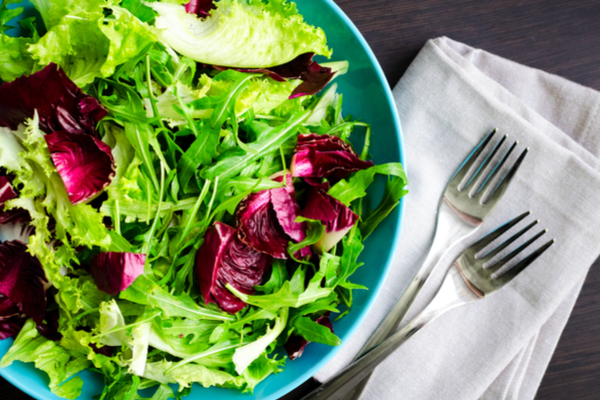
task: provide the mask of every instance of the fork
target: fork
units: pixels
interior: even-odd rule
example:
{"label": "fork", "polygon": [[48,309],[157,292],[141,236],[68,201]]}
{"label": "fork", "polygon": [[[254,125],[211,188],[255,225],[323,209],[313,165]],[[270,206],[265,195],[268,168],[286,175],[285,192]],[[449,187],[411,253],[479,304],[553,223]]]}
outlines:
{"label": "fork", "polygon": [[442,283],[434,298],[422,312],[404,327],[354,362],[341,372],[306,396],[301,400],[319,400],[340,398],[370,373],[395,350],[427,324],[447,311],[488,296],[509,282],[528,266],[554,243],[554,238],[532,252],[503,274],[503,267],[511,260],[547,232],[542,230],[498,261],[494,261],[495,257],[539,222],[534,221],[505,241],[483,255],[478,256],[485,248],[527,216],[530,212],[526,212],[488,234],[461,253],[448,270]]}
{"label": "fork", "polygon": [[[494,188],[490,187],[518,143],[516,140],[494,166],[489,174],[484,177],[484,173],[488,167],[506,139],[508,135],[503,136],[484,159],[470,179],[461,187],[470,170],[477,165],[478,158],[490,144],[497,131],[495,128],[478,144],[455,173],[447,185],[438,208],[436,228],[433,241],[428,254],[424,262],[397,303],[360,351],[355,360],[390,336],[398,328],[429,275],[447,252],[456,244],[465,238],[476,232],[479,227],[493,211],[505,192],[527,153],[528,149],[523,151],[499,183]],[[346,400],[358,400],[370,377],[366,377],[353,391],[342,399]],[[479,187],[475,189],[476,183],[483,181]]]}

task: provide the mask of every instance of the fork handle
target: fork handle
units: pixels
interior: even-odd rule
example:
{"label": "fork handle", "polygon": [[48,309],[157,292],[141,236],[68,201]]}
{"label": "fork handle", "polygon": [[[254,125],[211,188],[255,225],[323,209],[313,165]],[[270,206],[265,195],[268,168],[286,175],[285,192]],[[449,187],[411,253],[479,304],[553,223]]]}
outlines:
{"label": "fork handle", "polygon": [[[446,202],[442,200],[438,212],[439,216],[432,244],[424,262],[397,303],[358,353],[354,360],[358,359],[364,354],[382,342],[397,330],[427,279],[447,252],[458,242],[476,231],[476,227],[471,227],[458,220],[456,214],[451,211]],[[341,399],[346,400],[358,400],[370,378],[370,373],[348,393]]]}
{"label": "fork handle", "polygon": [[380,344],[369,351],[338,374],[301,399],[304,400],[328,400],[339,399],[355,387],[357,382],[364,380],[370,375],[372,371],[392,353],[422,328],[449,310],[468,303],[478,299],[465,285],[462,277],[457,268],[452,267],[447,271],[444,281],[433,299],[425,309],[402,329],[394,333]]}
{"label": "fork handle", "polygon": [[336,399],[340,398],[354,387],[358,381],[362,381],[370,375],[372,371],[394,351],[419,330],[422,326],[416,325],[411,322],[402,329],[394,334],[389,338],[354,362],[338,374],[314,390],[301,400],[317,400]]}

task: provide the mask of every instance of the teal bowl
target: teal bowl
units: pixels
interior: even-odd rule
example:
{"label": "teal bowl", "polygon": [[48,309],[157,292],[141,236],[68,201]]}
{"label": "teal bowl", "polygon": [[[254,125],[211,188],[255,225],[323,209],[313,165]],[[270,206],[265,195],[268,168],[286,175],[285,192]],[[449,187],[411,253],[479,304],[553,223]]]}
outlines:
{"label": "teal bowl", "polygon": [[[404,161],[401,127],[389,85],[376,58],[358,29],[332,0],[296,0],[298,8],[308,22],[323,29],[334,52],[331,61],[348,60],[350,65],[348,73],[336,79],[338,90],[344,96],[344,113],[371,124],[372,128],[371,154],[375,163]],[[341,320],[334,322],[335,333],[342,339],[342,345],[335,347],[312,343],[307,346],[302,357],[292,361],[288,360],[284,371],[269,377],[255,388],[253,395],[243,394],[233,390],[218,388],[202,388],[196,384],[188,400],[207,398],[223,400],[246,399],[262,399],[275,400],[290,392],[323,368],[341,349],[349,340],[368,313],[381,289],[390,268],[393,254],[399,240],[404,206],[403,201],[365,242],[365,249],[359,260],[365,264],[354,275],[352,281],[366,286],[370,290],[355,290],[354,303],[349,314]],[[44,372],[39,371],[31,364],[16,362],[11,366],[0,370],[0,374],[18,388],[36,399],[59,400],[47,387],[48,379]],[[103,384],[100,375],[86,371],[80,374],[85,382],[80,399],[89,400],[102,391]],[[12,343],[12,339],[0,341],[0,356],[6,354]],[[373,195],[375,202],[382,191],[382,181],[379,186],[374,188]],[[28,15],[33,11],[31,3],[23,2]]]}

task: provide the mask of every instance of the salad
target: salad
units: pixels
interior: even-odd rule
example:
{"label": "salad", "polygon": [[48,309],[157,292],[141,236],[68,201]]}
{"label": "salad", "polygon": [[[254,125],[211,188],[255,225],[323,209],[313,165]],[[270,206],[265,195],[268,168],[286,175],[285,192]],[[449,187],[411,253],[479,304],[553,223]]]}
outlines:
{"label": "salad", "polygon": [[[406,194],[406,176],[400,163],[375,165],[369,160],[370,126],[342,113],[342,95],[336,92],[335,77],[348,70],[348,62],[316,62],[314,56],[331,56],[323,30],[306,23],[292,2],[285,0],[161,0],[31,0],[41,17],[20,19],[21,37],[7,36],[11,20],[23,12],[15,0],[3,0],[0,13],[0,225],[22,225],[20,238],[0,243],[0,339],[16,338],[0,364],[4,368],[16,361],[30,362],[49,376],[49,390],[61,397],[74,400],[81,394],[83,381],[77,374],[86,368],[102,375],[105,385],[99,399],[141,399],[145,389],[153,388],[152,400],[185,397],[195,383],[250,392],[266,377],[279,372],[312,342],[335,346],[342,343],[335,333],[335,321],[350,312],[353,291],[366,288],[352,279],[364,241]],[[386,181],[382,199],[372,205],[366,191],[379,174]],[[348,139],[363,143],[357,151]]]}

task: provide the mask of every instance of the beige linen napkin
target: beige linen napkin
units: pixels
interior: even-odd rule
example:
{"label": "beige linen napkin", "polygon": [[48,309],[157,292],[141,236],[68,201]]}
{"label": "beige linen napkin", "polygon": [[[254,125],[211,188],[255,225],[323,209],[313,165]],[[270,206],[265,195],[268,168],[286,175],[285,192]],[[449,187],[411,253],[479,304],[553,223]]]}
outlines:
{"label": "beige linen napkin", "polygon": [[[423,261],[433,236],[438,201],[447,182],[464,157],[494,127],[520,142],[519,149],[528,146],[531,150],[501,203],[479,232],[462,243],[444,259],[447,267],[457,254],[483,234],[520,213],[531,209],[533,215],[527,220],[540,219],[540,228],[548,228],[546,239],[555,238],[556,244],[515,280],[491,297],[449,312],[416,334],[377,369],[362,398],[369,399],[462,400],[533,399],[590,266],[600,253],[600,93],[538,70],[526,67],[446,38],[438,38],[427,43],[395,88],[394,94],[403,126],[410,193],[407,197],[403,231],[393,266],[385,285],[366,321],[337,357],[314,377],[319,380],[326,380],[347,365],[392,307]],[[435,270],[407,317],[412,318],[431,299],[443,277],[445,268]]]}

